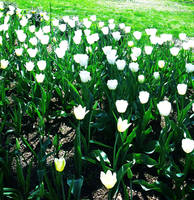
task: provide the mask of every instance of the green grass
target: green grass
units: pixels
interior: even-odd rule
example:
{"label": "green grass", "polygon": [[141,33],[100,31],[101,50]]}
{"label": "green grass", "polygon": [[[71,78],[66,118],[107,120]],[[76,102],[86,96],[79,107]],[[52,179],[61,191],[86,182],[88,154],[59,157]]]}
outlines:
{"label": "green grass", "polygon": [[15,2],[19,8],[26,9],[39,8],[45,11],[49,12],[49,4],[51,1],[52,9],[53,16],[75,15],[80,17],[81,19],[95,14],[98,20],[107,20],[111,18],[114,18],[116,22],[123,22],[131,26],[133,30],[138,30],[142,31],[146,28],[150,27],[154,27],[158,29],[160,33],[166,32],[171,33],[176,36],[181,32],[185,32],[189,36],[193,37],[194,24],[193,20],[194,12],[194,5],[190,3],[180,3],[181,10],[176,9],[175,3],[171,1],[156,0],[156,3],[159,2],[169,3],[169,9],[162,9],[160,10],[156,7],[151,7],[147,9],[143,6],[135,9],[130,5],[134,5],[131,2],[128,7],[125,0],[121,0],[123,1],[111,0],[106,1],[100,0],[40,0],[8,0],[11,2]]}

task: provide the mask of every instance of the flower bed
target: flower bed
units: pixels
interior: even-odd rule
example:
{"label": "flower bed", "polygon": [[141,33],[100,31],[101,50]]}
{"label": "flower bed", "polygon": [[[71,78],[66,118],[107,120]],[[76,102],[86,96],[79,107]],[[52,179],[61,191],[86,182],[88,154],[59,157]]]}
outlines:
{"label": "flower bed", "polygon": [[[0,119],[1,123],[0,148],[0,192],[2,197],[16,199],[79,199],[83,197],[82,186],[89,185],[95,175],[87,171],[87,166],[92,166],[94,170],[100,169],[98,178],[108,191],[108,199],[114,199],[119,192],[124,199],[133,199],[133,186],[140,185],[142,190],[159,192],[162,199],[191,199],[193,189],[193,154],[194,144],[192,133],[194,104],[193,97],[193,78],[194,66],[192,62],[192,50],[194,41],[188,39],[184,33],[178,34],[182,45],[177,47],[171,34],[165,34],[157,35],[157,29],[149,28],[142,32],[137,31],[121,22],[118,26],[112,18],[107,22],[98,22],[95,15],[80,21],[78,17],[65,16],[61,19],[53,19],[52,14],[40,13],[33,11],[27,12],[4,3],[0,3],[0,87],[1,91],[0,100]],[[68,164],[67,150],[63,142],[68,136],[63,134],[60,126],[62,122],[70,126],[75,130],[75,134],[72,138],[74,147],[73,156],[74,163],[70,174],[64,173]],[[139,178],[134,174],[144,169],[151,170],[157,179],[151,183],[147,180]],[[30,153],[30,158],[26,159],[22,147]],[[29,134],[35,138],[35,142],[30,141]],[[37,179],[31,182],[32,176]],[[18,184],[13,187],[13,182]]]}

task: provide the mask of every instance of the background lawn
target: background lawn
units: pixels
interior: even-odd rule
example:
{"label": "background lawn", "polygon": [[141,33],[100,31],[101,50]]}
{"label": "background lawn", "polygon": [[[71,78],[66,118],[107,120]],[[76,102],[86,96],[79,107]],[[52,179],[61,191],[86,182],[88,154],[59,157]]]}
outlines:
{"label": "background lawn", "polygon": [[194,5],[191,0],[184,2],[186,1],[164,0],[123,0],[49,0],[8,0],[17,4],[19,8],[26,9],[30,9],[37,8],[49,12],[50,8],[49,4],[51,3],[52,9],[52,13],[54,16],[75,15],[81,18],[89,17],[91,15],[96,15],[98,20],[105,20],[112,18],[114,18],[116,22],[123,22],[132,27],[132,31],[137,30],[142,31],[146,28],[150,27],[154,27],[158,29],[160,33],[168,32],[172,34],[177,37],[179,32],[183,32],[192,38],[194,35],[193,31],[194,29]]}

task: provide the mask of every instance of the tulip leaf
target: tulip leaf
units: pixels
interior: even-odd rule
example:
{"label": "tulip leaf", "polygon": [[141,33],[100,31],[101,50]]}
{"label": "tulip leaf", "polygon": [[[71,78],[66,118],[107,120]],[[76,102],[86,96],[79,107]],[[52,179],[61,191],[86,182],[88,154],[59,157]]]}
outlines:
{"label": "tulip leaf", "polygon": [[133,183],[135,184],[139,184],[142,188],[142,189],[146,191],[153,190],[159,192],[166,197],[167,200],[176,200],[176,196],[172,190],[170,190],[168,186],[162,182],[157,181],[151,184],[150,184],[144,180],[140,179],[141,180],[134,180]]}
{"label": "tulip leaf", "polygon": [[141,164],[149,165],[152,166],[157,165],[157,163],[154,159],[150,158],[151,157],[145,154],[138,153],[134,153],[133,155],[132,153],[134,160],[135,158],[136,163]]}
{"label": "tulip leaf", "polygon": [[74,179],[74,178],[72,179],[68,178],[67,181],[67,183],[71,189],[71,193],[74,195],[75,199],[80,199],[81,190],[83,183],[83,181],[84,179],[82,175],[79,179]]}
{"label": "tulip leaf", "polygon": [[92,140],[88,141],[92,144],[94,144],[104,147],[111,149],[113,148],[110,146],[97,141]]}

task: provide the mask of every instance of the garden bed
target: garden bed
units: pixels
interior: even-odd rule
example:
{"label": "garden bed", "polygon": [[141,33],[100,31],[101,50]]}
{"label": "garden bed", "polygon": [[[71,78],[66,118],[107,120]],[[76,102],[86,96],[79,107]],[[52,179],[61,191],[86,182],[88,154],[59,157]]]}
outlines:
{"label": "garden bed", "polygon": [[157,34],[157,28],[148,28],[143,32],[135,31],[124,23],[116,24],[113,19],[104,22],[100,21],[94,15],[79,21],[78,17],[65,16],[59,19],[53,18],[51,13],[21,10],[11,5],[4,3],[0,3],[0,92],[0,186],[0,196],[4,199],[36,199],[51,200],[70,199],[169,199],[173,200],[182,199],[192,199],[193,187],[194,162],[193,122],[194,103],[192,51],[194,47],[193,40],[183,33],[179,34],[179,39],[175,38],[170,34]]}

